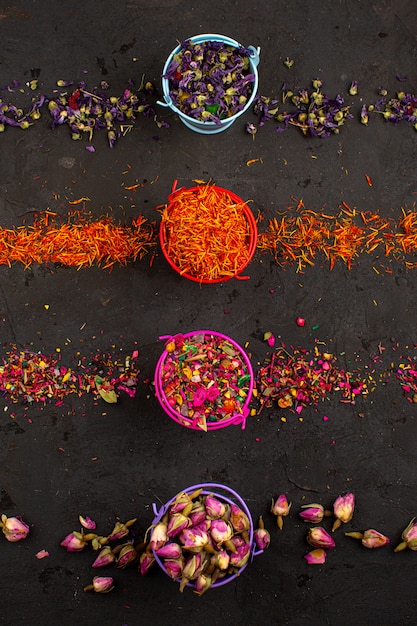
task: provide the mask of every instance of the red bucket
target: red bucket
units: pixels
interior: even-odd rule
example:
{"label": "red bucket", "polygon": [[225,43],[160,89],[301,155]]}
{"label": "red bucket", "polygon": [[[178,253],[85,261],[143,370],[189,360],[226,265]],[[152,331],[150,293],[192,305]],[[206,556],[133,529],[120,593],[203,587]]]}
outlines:
{"label": "red bucket", "polygon": [[254,376],[251,362],[242,347],[226,335],[208,330],[200,330],[188,333],[160,338],[166,340],[165,349],[158,361],[155,372],[155,393],[162,407],[169,417],[181,425],[196,430],[214,430],[233,425],[239,425],[245,429],[254,383]]}
{"label": "red bucket", "polygon": [[[179,274],[190,280],[205,284],[222,282],[235,278],[243,280],[250,278],[241,274],[250,262],[256,250],[258,233],[256,221],[248,204],[233,192],[214,185],[208,185],[177,189],[175,180],[172,191],[168,199],[169,203],[163,211],[159,234],[160,246],[169,265]],[[210,208],[205,201],[205,194],[209,194]]]}

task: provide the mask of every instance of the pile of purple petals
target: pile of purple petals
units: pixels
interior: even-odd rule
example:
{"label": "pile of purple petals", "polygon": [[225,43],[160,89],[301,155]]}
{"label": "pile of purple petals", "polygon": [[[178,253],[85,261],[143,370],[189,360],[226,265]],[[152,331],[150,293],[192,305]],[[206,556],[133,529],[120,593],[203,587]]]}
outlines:
{"label": "pile of purple petals", "polygon": [[218,41],[208,41],[196,44],[188,40],[181,43],[181,50],[174,55],[163,78],[168,79],[170,96],[175,106],[184,114],[195,119],[221,124],[221,120],[231,117],[244,109],[252,93],[255,75],[250,72],[250,51],[243,47],[234,47]]}
{"label": "pile of purple petals", "polygon": [[[147,97],[154,96],[154,89],[151,83],[142,81],[138,89],[132,80],[128,81],[128,86],[120,97],[108,94],[109,86],[105,81],[101,82],[100,87],[88,88],[85,82],[79,82],[77,87],[73,82],[60,80],[56,82],[60,89],[60,93],[52,98],[42,95],[33,98],[30,107],[26,112],[21,108],[13,104],[0,100],[0,132],[4,132],[8,126],[26,129],[41,117],[41,109],[47,105],[52,121],[52,130],[66,124],[69,128],[72,140],[81,140],[85,135],[90,143],[93,138],[94,131],[105,130],[107,134],[109,147],[113,147],[117,139],[131,130],[139,113],[155,122],[158,128],[170,126],[167,122],[158,120],[155,110]],[[18,90],[19,85],[18,81],[14,81],[13,88],[7,88],[8,93]],[[95,148],[91,145],[87,145],[87,150],[94,152]]]}
{"label": "pile of purple petals", "polygon": [[[146,99],[143,94],[153,94],[153,87],[149,82],[135,90],[134,84],[131,80],[128,86],[120,97],[112,96],[107,94],[108,84],[102,81],[100,87],[89,90],[84,82],[79,82],[78,87],[67,94],[62,94],[48,101],[48,107],[52,120],[52,129],[64,124],[69,126],[72,139],[79,140],[86,134],[90,142],[95,130],[106,130],[109,146],[113,147],[117,139],[131,129],[138,114],[142,114],[146,117],[154,119],[158,127],[168,127],[167,122],[161,122],[156,119],[156,112]],[[65,83],[64,87],[71,84]]]}
{"label": "pile of purple petals", "polygon": [[[373,104],[369,105],[363,105],[361,112],[361,122],[366,125],[369,120],[369,115],[373,113],[380,114],[385,120],[396,124],[402,121],[405,121],[413,124],[417,131],[417,96],[403,91],[399,91],[394,98],[382,97]],[[383,96],[387,96],[386,89],[380,89],[379,94]]]}
{"label": "pile of purple petals", "polygon": [[[257,96],[253,110],[258,117],[258,126],[263,126],[268,120],[272,119],[279,122],[280,126],[276,128],[277,132],[281,132],[292,126],[299,128],[306,137],[326,137],[338,133],[345,120],[353,117],[349,111],[350,107],[345,105],[343,97],[339,94],[332,98],[322,92],[322,81],[317,79],[312,81],[312,89],[304,89],[294,92],[288,89],[284,83],[282,87],[282,103],[285,107],[284,111],[280,111],[280,102],[265,96]],[[246,130],[253,135],[256,131],[256,125],[248,124]],[[286,108],[290,105],[291,109]]]}

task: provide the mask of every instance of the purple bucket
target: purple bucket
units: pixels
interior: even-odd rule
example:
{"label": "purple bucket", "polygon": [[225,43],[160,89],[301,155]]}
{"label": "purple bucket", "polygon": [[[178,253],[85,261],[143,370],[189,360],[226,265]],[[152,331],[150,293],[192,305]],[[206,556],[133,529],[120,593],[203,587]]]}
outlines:
{"label": "purple bucket", "polygon": [[[199,330],[183,334],[159,337],[166,340],[166,346],[173,342],[184,341],[184,345],[194,349],[191,345],[190,339],[195,338],[200,340],[201,349],[208,351],[204,358],[210,358],[210,343],[206,344],[206,340],[218,343],[219,352],[227,348],[229,353],[234,353],[234,360],[239,362],[238,370],[240,374],[235,381],[226,378],[217,380],[222,384],[222,389],[218,391],[217,382],[213,383],[214,378],[206,386],[193,383],[192,379],[186,384],[178,383],[176,388],[172,380],[179,371],[182,381],[187,363],[198,363],[193,357],[186,357],[181,361],[182,354],[176,361],[171,355],[175,354],[165,349],[158,360],[155,371],[155,393],[162,407],[169,417],[181,425],[196,430],[215,430],[232,425],[239,425],[245,429],[254,383],[254,377],[251,362],[242,347],[229,337],[221,333],[209,330]],[[217,391],[219,392],[216,398],[210,400]],[[230,354],[226,353],[223,357],[232,358]],[[210,393],[210,383],[215,389]],[[237,385],[245,383],[244,388]],[[233,400],[229,399],[228,394],[232,396]],[[176,397],[178,402],[174,401]]]}
{"label": "purple bucket", "polygon": [[[169,512],[171,506],[175,501],[179,494],[185,493],[189,495],[198,490],[201,489],[200,497],[210,495],[229,505],[235,504],[244,512],[249,520],[250,526],[248,530],[248,543],[250,547],[250,554],[247,562],[234,573],[228,574],[212,583],[210,588],[214,588],[222,586],[230,582],[239,576],[243,572],[254,557],[263,553],[263,550],[258,549],[254,541],[254,528],[251,514],[246,504],[239,494],[229,487],[221,484],[213,483],[204,483],[191,486],[180,492],[174,497],[158,509],[154,502],[152,506],[155,517],[152,523],[153,527],[161,521],[165,514]],[[181,578],[173,578],[166,570],[164,564],[164,559],[159,557],[155,550],[152,550],[156,561],[165,574],[180,584]],[[176,537],[167,540],[170,542],[175,542],[181,544],[180,540]],[[186,586],[194,587],[194,583],[191,580]],[[152,543],[152,531],[150,538]]]}

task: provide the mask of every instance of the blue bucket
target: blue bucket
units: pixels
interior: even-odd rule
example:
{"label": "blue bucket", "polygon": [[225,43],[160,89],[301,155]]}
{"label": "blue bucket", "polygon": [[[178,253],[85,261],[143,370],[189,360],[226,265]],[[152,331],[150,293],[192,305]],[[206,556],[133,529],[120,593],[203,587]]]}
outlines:
{"label": "blue bucket", "polygon": [[[235,114],[217,123],[209,121],[198,120],[186,115],[176,107],[170,95],[170,81],[165,76],[172,60],[174,55],[178,53],[182,48],[181,43],[172,52],[168,58],[163,69],[162,78],[162,86],[164,97],[164,101],[158,101],[159,105],[169,108],[177,114],[184,125],[192,130],[201,134],[216,134],[222,132],[231,126],[237,118],[247,111],[253,102],[256,96],[258,87],[258,76],[257,67],[259,63],[260,47],[256,48],[248,45],[250,73],[254,75],[253,87],[251,95],[243,109]],[[189,38],[187,41],[194,43],[202,43],[211,41],[220,42],[232,47],[243,47],[237,41],[226,36],[215,34],[202,34]]]}

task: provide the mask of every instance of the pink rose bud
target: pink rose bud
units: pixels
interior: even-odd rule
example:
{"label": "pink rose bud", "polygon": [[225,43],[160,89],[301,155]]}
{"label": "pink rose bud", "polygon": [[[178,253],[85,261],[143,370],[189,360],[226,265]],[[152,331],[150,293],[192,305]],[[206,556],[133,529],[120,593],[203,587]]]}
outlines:
{"label": "pink rose bud", "polygon": [[14,517],[7,517],[4,513],[1,518],[0,526],[5,537],[9,542],[17,542],[21,540],[26,538],[29,533],[29,527],[23,520],[20,516]]}
{"label": "pink rose bud", "polygon": [[210,531],[211,536],[214,542],[218,545],[231,539],[233,535],[233,529],[230,523],[223,520],[213,520],[211,524]]}
{"label": "pink rose bud", "polygon": [[172,538],[179,534],[184,529],[189,526],[190,522],[189,518],[184,516],[182,513],[175,513],[169,518],[167,530],[168,537]]}
{"label": "pink rose bud", "polygon": [[114,587],[114,582],[112,577],[97,577],[99,576],[93,578],[92,584],[88,585],[89,586],[84,587],[84,591],[88,591],[92,590],[98,593],[107,593],[111,591]]}
{"label": "pink rose bud", "polygon": [[112,563],[114,563],[115,559],[115,555],[114,555],[110,546],[105,546],[100,552],[95,560],[92,565],[93,568],[98,568],[106,566]]}
{"label": "pink rose bud", "polygon": [[177,543],[173,542],[169,542],[157,550],[156,549],[156,554],[160,557],[166,559],[179,559],[182,554],[182,550],[181,546]]}
{"label": "pink rose bud", "polygon": [[321,504],[315,503],[310,504],[302,506],[303,511],[299,513],[300,517],[305,521],[311,523],[320,523],[324,517],[332,516],[332,512],[325,510]]}
{"label": "pink rose bud", "polygon": [[181,492],[176,496],[174,500],[170,506],[170,514],[178,513],[183,511],[185,507],[186,507],[192,502],[189,495],[185,492]]}
{"label": "pink rose bud", "polygon": [[335,542],[331,536],[321,527],[315,527],[308,530],[307,541],[311,546],[318,548],[330,549],[335,547]]}
{"label": "pink rose bud", "polygon": [[129,565],[130,565],[137,561],[139,555],[138,554],[134,546],[130,543],[126,543],[121,549],[119,553],[117,558],[116,567],[120,569],[123,569]]}
{"label": "pink rose bud", "polygon": [[272,499],[271,513],[277,516],[277,524],[279,529],[282,530],[283,526],[283,517],[288,515],[291,507],[291,503],[289,503],[285,494],[280,494],[275,502]]}
{"label": "pink rose bud", "polygon": [[308,564],[324,564],[326,559],[326,553],[323,549],[319,548],[318,548],[303,556],[307,560]]}
{"label": "pink rose bud", "polygon": [[207,591],[210,587],[212,583],[212,579],[211,577],[203,573],[199,575],[195,581],[194,587],[194,591],[197,595],[201,595]]}
{"label": "pink rose bud", "polygon": [[167,559],[163,562],[163,566],[168,574],[171,578],[176,579],[181,578],[184,564],[184,560],[182,557],[177,559]]}
{"label": "pink rose bud", "polygon": [[125,523],[117,522],[116,523],[112,531],[108,537],[109,541],[115,540],[119,540],[125,537],[129,534],[129,527],[136,522],[137,518],[129,520]]}
{"label": "pink rose bud", "polygon": [[232,553],[230,556],[230,565],[239,568],[243,567],[248,561],[250,556],[250,544],[245,544],[237,548],[237,553]]}
{"label": "pink rose bud", "polygon": [[351,537],[356,538],[361,540],[363,546],[371,549],[378,548],[390,543],[389,538],[377,531],[373,529],[370,529],[363,532],[365,533],[355,532],[345,533],[345,535]]}
{"label": "pink rose bud", "polygon": [[66,536],[60,543],[61,547],[65,547],[68,552],[79,552],[83,550],[86,546],[88,542],[83,534],[75,531]]}
{"label": "pink rose bud", "polygon": [[206,566],[207,562],[207,556],[201,552],[196,554],[195,554],[189,559],[185,562],[182,573],[182,579],[180,585],[180,591],[182,592],[187,584],[192,580],[195,580],[204,570]]}
{"label": "pink rose bud", "polygon": [[139,571],[142,576],[146,575],[154,563],[155,562],[155,558],[152,552],[151,552],[147,550],[141,554],[140,557],[139,567]]}
{"label": "pink rose bud", "polygon": [[245,512],[239,507],[236,504],[232,503],[231,508],[230,521],[235,531],[239,533],[245,531],[249,530],[251,524],[249,519]]}
{"label": "pink rose bud", "polygon": [[226,550],[221,550],[215,554],[214,557],[214,563],[215,567],[216,567],[222,571],[224,571],[228,569],[230,562],[230,556]]}
{"label": "pink rose bud", "polygon": [[256,545],[258,549],[263,550],[264,550],[269,546],[271,538],[270,539],[270,534],[267,529],[258,527],[254,532],[254,540]]}
{"label": "pink rose bud", "polygon": [[223,518],[227,511],[227,507],[226,503],[222,502],[213,496],[208,494],[205,501],[205,507],[208,519],[218,519]]}
{"label": "pink rose bud", "polygon": [[79,520],[83,528],[90,530],[95,530],[96,528],[96,523],[87,516],[85,519],[83,516],[79,515]]}
{"label": "pink rose bud", "polygon": [[184,549],[190,552],[198,552],[202,550],[209,542],[209,536],[206,530],[197,526],[192,528],[186,528],[179,534],[179,539]]}
{"label": "pink rose bud", "polygon": [[150,549],[156,551],[160,548],[168,541],[167,529],[167,525],[165,521],[160,521],[153,528],[150,540]]}
{"label": "pink rose bud", "polygon": [[398,552],[403,550],[408,547],[410,549],[417,552],[417,523],[414,522],[415,518],[413,518],[405,529],[402,533],[402,537],[403,541],[394,549],[394,552]]}
{"label": "pink rose bud", "polygon": [[355,497],[353,493],[348,493],[343,496],[339,496],[335,501],[333,507],[335,517],[337,518],[333,525],[332,531],[336,530],[340,526],[342,522],[345,523],[349,522],[352,519],[355,506]]}

